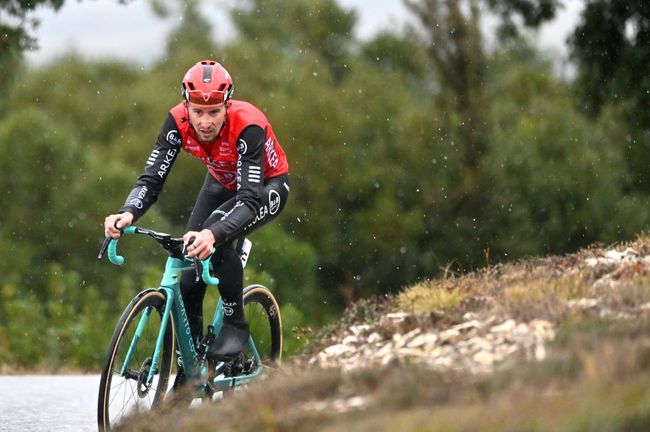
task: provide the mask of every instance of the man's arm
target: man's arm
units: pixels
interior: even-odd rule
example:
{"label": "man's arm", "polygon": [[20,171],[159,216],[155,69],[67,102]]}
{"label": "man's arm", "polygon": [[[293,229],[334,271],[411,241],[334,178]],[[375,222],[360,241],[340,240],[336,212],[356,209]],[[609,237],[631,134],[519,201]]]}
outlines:
{"label": "man's arm", "polygon": [[170,113],[165,121],[151,153],[145,165],[144,171],[135,184],[128,196],[123,206],[117,213],[129,212],[134,215],[134,221],[140,218],[156,201],[163,187],[164,183],[181,148],[181,138],[175,120]]}

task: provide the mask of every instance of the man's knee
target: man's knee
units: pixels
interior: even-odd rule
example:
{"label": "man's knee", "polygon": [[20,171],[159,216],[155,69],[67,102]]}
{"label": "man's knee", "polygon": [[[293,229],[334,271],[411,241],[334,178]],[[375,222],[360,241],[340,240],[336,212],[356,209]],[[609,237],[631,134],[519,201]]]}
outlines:
{"label": "man's knee", "polygon": [[220,288],[224,288],[229,291],[243,284],[243,269],[240,257],[235,249],[230,245],[225,245],[220,247],[219,247],[215,253],[215,260],[213,261],[217,274],[221,281]]}

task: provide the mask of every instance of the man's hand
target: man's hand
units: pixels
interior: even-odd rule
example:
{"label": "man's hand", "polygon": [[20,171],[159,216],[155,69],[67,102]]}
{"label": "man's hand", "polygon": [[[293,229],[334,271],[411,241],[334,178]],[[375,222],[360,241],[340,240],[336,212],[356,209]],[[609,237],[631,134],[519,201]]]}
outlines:
{"label": "man's hand", "polygon": [[104,226],[105,232],[105,236],[110,237],[115,239],[120,237],[121,233],[120,229],[124,229],[132,224],[134,217],[133,213],[127,212],[122,213],[110,215],[105,218]]}
{"label": "man's hand", "polygon": [[193,236],[195,241],[187,248],[187,255],[191,257],[197,256],[202,260],[206,259],[211,253],[215,243],[215,238],[212,232],[208,229],[204,229],[200,232],[192,231],[187,232],[183,237],[186,246],[190,241]]}

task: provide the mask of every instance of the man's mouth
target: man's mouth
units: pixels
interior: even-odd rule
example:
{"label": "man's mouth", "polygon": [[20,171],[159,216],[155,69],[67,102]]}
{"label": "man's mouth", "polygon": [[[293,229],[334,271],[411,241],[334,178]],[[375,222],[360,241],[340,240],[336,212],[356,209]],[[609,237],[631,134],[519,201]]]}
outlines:
{"label": "man's mouth", "polygon": [[211,129],[203,130],[205,129],[200,129],[199,132],[200,133],[203,135],[209,135],[213,132],[212,131]]}

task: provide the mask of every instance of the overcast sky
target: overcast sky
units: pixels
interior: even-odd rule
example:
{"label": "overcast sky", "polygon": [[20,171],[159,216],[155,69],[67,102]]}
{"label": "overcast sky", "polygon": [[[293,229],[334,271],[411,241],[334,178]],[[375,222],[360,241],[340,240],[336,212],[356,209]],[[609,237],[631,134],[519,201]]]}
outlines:
{"label": "overcast sky", "polygon": [[[42,21],[35,34],[39,44],[39,49],[26,55],[30,64],[41,65],[72,50],[89,58],[115,57],[146,64],[160,57],[164,48],[164,38],[175,25],[179,16],[160,19],[154,15],[147,1],[135,0],[123,6],[115,0],[67,0],[62,8],[57,12],[44,8],[38,9],[34,15]],[[401,0],[336,0],[345,8],[358,10],[356,33],[359,38],[368,38],[380,30],[400,26],[411,17]],[[564,0],[565,7],[554,21],[543,26],[538,35],[538,43],[541,48],[556,50],[560,56],[565,54],[564,40],[574,26],[582,7],[582,0]],[[224,39],[232,30],[225,9],[226,0],[204,0],[202,10],[213,26],[215,39]]]}

